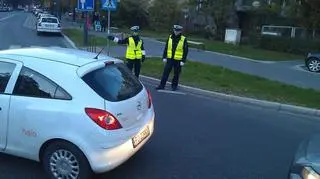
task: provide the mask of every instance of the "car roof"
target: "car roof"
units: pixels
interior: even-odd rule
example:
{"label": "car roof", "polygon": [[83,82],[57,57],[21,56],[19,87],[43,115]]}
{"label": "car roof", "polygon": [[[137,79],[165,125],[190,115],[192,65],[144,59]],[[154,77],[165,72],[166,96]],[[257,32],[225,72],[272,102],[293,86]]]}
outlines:
{"label": "car roof", "polygon": [[102,54],[100,55],[99,55],[98,59],[94,59],[94,57],[98,55],[97,54],[81,50],[64,48],[56,47],[50,47],[46,48],[44,47],[41,47],[37,48],[28,48],[16,49],[6,50],[0,51],[0,57],[12,56],[29,57],[37,58],[40,60],[47,60],[62,63],[79,67],[98,60],[113,61],[119,60]]}

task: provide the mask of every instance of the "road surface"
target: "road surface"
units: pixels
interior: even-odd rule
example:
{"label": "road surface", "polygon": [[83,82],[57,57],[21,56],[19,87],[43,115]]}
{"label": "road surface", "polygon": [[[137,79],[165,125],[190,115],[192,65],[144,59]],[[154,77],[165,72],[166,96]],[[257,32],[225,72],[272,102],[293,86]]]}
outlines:
{"label": "road surface", "polygon": [[[284,62],[271,62],[251,60],[241,58],[207,51],[201,51],[194,49],[190,49],[188,57],[190,60],[221,66],[233,70],[249,74],[262,77],[273,80],[300,87],[307,88],[311,88],[315,89],[320,90],[320,85],[319,81],[320,77],[320,73],[313,73],[309,72],[301,66],[305,66],[303,59]],[[163,50],[164,44],[158,41],[151,38],[144,38],[145,46],[146,51],[148,56],[157,56],[162,57]],[[124,55],[127,47],[121,46],[113,46],[110,51],[112,56],[120,57]],[[90,32],[90,33],[98,36],[105,37],[108,35],[106,33],[96,32]],[[63,21],[67,26],[72,27],[70,23]],[[75,26],[73,27],[79,28],[79,26]]]}
{"label": "road surface", "polygon": [[[95,179],[199,179],[211,179],[215,178],[232,179],[258,179],[263,178],[282,179],[286,177],[290,162],[300,141],[320,131],[320,123],[314,118],[309,118],[281,113],[271,110],[251,107],[240,104],[229,103],[207,97],[201,94],[196,95],[182,91],[175,93],[153,91],[158,82],[143,79],[144,84],[151,90],[156,113],[156,128],[152,140],[132,158],[120,167],[108,173],[97,175]],[[28,19],[26,14],[21,13],[12,18],[17,22],[7,22],[8,27],[0,26],[0,32],[7,37],[5,41],[0,41],[1,48],[10,47],[14,41],[10,41],[10,36],[14,39],[17,32],[13,30],[3,31],[5,29],[12,29],[19,27],[19,33],[28,35],[21,36],[20,45],[25,46],[31,42],[35,46],[50,45],[55,46],[61,44],[63,47],[64,41],[59,37],[37,37],[34,31],[20,25]],[[19,178],[30,179],[44,179],[45,175],[40,165],[34,162],[5,155],[0,155],[0,178],[11,179]]]}

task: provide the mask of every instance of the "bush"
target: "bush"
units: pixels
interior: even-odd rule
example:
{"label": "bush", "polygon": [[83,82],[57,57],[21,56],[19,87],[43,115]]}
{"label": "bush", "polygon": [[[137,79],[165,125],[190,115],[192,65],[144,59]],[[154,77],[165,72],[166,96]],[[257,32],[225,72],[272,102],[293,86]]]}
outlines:
{"label": "bush", "polygon": [[315,51],[320,51],[320,41],[316,40],[304,39],[292,38],[280,37],[270,36],[264,35],[266,36],[261,36],[259,44],[259,48],[270,50],[283,52],[301,55],[305,55],[310,52]]}

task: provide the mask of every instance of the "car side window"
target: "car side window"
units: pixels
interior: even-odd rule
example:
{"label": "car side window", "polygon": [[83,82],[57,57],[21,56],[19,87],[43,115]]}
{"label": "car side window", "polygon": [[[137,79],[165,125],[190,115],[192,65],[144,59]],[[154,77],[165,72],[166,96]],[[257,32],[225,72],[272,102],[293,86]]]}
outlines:
{"label": "car side window", "polygon": [[70,95],[69,95],[60,87],[52,81],[46,77],[37,72],[34,71],[26,67],[23,67],[21,71],[15,86],[13,93],[15,95],[31,97],[45,98],[56,99],[71,99]]}
{"label": "car side window", "polygon": [[10,78],[16,66],[15,64],[6,62],[0,62],[0,94],[3,93],[4,93]]}

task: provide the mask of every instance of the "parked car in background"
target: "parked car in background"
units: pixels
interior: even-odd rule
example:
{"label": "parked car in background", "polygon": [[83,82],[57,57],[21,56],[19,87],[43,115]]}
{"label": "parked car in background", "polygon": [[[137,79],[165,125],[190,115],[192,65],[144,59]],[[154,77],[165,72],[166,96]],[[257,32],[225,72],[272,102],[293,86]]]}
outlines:
{"label": "parked car in background", "polygon": [[306,58],[305,60],[305,64],[309,71],[314,72],[320,72],[320,52],[316,53],[309,53]]}

